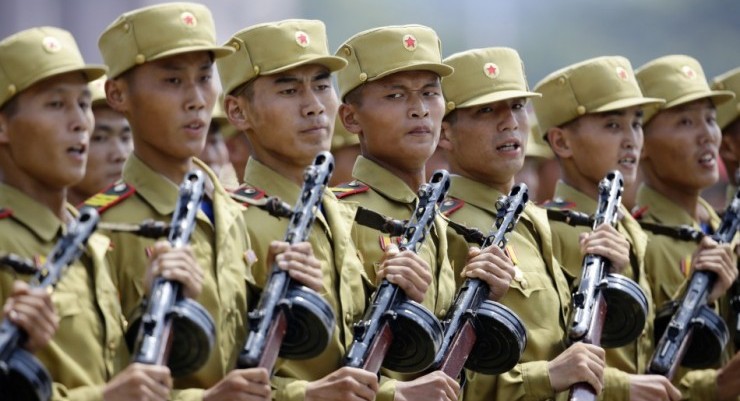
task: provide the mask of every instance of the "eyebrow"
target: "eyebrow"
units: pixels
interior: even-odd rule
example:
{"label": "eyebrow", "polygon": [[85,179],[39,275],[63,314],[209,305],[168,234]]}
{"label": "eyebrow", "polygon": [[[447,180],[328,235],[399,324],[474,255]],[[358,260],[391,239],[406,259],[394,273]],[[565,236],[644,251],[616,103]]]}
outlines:
{"label": "eyebrow", "polygon": [[[434,87],[432,88],[437,88],[441,87],[439,80],[435,80],[429,82],[422,86],[422,89],[427,88]],[[385,86],[387,87],[385,88],[394,89],[400,89],[407,90],[411,89],[406,85],[402,84],[390,84]]]}
{"label": "eyebrow", "polygon": [[[171,62],[167,63],[161,64],[161,68],[168,71],[181,71],[186,69],[185,63],[177,62]],[[201,71],[210,69],[213,65],[213,61],[209,60],[201,65],[199,68]]]}
{"label": "eyebrow", "polygon": [[[275,78],[274,83],[278,84],[282,84],[293,83],[301,81],[298,77],[290,75],[283,75]],[[312,77],[311,81],[318,81],[323,80],[330,79],[331,73],[327,71],[322,71]]]}

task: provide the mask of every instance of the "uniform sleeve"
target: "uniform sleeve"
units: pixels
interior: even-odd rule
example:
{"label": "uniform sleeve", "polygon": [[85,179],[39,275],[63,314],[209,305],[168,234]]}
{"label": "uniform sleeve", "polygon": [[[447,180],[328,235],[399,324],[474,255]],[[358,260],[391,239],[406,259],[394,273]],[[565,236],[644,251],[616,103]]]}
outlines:
{"label": "uniform sleeve", "polygon": [[682,400],[711,400],[716,399],[717,393],[717,371],[713,369],[706,369],[704,370],[693,370],[686,373],[680,381],[678,387],[682,394]]}
{"label": "uniform sleeve", "polygon": [[604,372],[604,389],[599,397],[600,400],[617,401],[630,401],[630,383],[629,374],[615,368],[607,367]]}
{"label": "uniform sleeve", "polygon": [[276,377],[276,376],[271,379],[273,390],[273,400],[286,401],[302,401],[305,397],[306,387],[309,381],[291,378],[281,377]]}
{"label": "uniform sleeve", "polygon": [[201,401],[203,400],[205,389],[181,389],[179,390],[173,390],[171,393],[171,401]]}
{"label": "uniform sleeve", "polygon": [[556,395],[551,385],[546,361],[535,361],[518,364],[510,371],[500,375],[487,375],[467,371],[469,379],[464,390],[464,401],[470,401],[504,400],[517,401],[542,401],[551,399]]}
{"label": "uniform sleeve", "polygon": [[393,401],[395,397],[395,392],[397,380],[393,379],[389,379],[383,376],[379,387],[379,391],[377,392],[375,400],[378,401]]}
{"label": "uniform sleeve", "polygon": [[53,388],[52,401],[103,401],[103,391],[104,387],[103,385],[95,386],[89,386],[79,387],[71,390],[59,383],[54,383]]}

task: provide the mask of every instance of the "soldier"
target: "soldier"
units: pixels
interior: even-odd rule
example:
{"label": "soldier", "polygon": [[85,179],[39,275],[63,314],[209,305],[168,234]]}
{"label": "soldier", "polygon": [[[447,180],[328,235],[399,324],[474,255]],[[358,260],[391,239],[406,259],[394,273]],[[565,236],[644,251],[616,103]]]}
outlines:
{"label": "soldier", "polygon": [[[443,61],[455,69],[453,74],[444,78],[442,83],[448,112],[442,125],[442,134],[439,146],[446,151],[453,175],[451,189],[442,209],[452,222],[488,233],[496,218],[496,201],[500,196],[508,194],[514,183],[515,174],[521,169],[530,143],[527,137],[530,131],[526,109],[528,98],[540,96],[528,90],[522,62],[515,50],[507,48],[488,48],[471,50],[450,56]],[[553,255],[551,233],[544,211],[532,203],[528,203],[514,232],[510,234],[508,250],[518,269],[510,289],[501,302],[511,308],[522,320],[528,332],[527,345],[519,364],[510,372],[497,376],[472,373],[464,390],[464,400],[542,400],[549,399],[578,382],[589,382],[599,393],[603,385],[604,350],[597,346],[580,343],[566,349],[564,344],[570,301],[568,282]],[[461,235],[448,228],[450,260],[466,257],[469,246]]]}
{"label": "soldier", "polygon": [[[293,204],[299,197],[305,169],[319,152],[329,150],[338,103],[332,83],[331,73],[345,67],[346,61],[329,55],[324,23],[313,20],[286,20],[252,26],[234,34],[228,43],[235,53],[218,61],[219,73],[225,93],[225,110],[230,121],[250,142],[253,152],[244,172],[244,185],[234,194],[237,199],[259,199],[271,195]],[[321,400],[374,399],[378,386],[376,376],[370,372],[342,366],[343,357],[352,339],[352,324],[362,317],[369,296],[364,287],[363,269],[349,234],[356,209],[353,205],[339,203],[332,193],[326,189],[309,238],[324,273],[324,282],[320,292],[332,307],[338,319],[333,336],[326,350],[316,357],[306,360],[279,360],[273,378],[274,400]],[[288,224],[287,219],[279,220],[257,207],[248,207],[245,216],[253,247],[258,254],[264,251],[271,240],[283,238]],[[272,268],[268,261],[258,260],[252,265],[252,284],[258,293],[264,286]]]}
{"label": "soldier", "polygon": [[80,205],[84,201],[110,185],[120,179],[124,163],[133,150],[133,142],[131,136],[131,128],[125,117],[120,113],[112,109],[107,103],[104,86],[107,77],[104,76],[90,83],[90,89],[92,97],[91,105],[94,118],[94,129],[91,135],[85,175],[83,180],[71,187],[68,196],[69,202],[75,205]]}
{"label": "soldier", "polygon": [[[355,180],[338,188],[342,200],[360,203],[365,208],[395,219],[408,219],[417,202],[416,191],[425,181],[425,164],[437,147],[444,110],[440,78],[452,74],[452,68],[441,63],[440,42],[435,32],[427,27],[416,25],[377,28],[359,33],[342,44],[336,54],[348,60],[348,66],[338,73],[338,83],[343,103],[340,107],[340,116],[346,129],[359,136],[362,156],[357,159],[353,171]],[[404,276],[400,280],[407,281],[406,294],[412,299],[420,301],[438,317],[443,318],[452,301],[455,289],[453,271],[447,255],[446,224],[442,216],[437,216],[429,236],[418,252],[432,270]],[[481,278],[489,284],[492,298],[500,298],[506,292],[513,273],[513,265],[496,246],[483,250],[471,250],[470,259],[455,261],[468,276]],[[352,235],[363,259],[365,272],[373,283],[383,278],[398,278],[396,273],[384,269],[376,270],[383,255],[394,241],[375,229],[354,224]],[[395,399],[457,399],[459,384],[439,371],[408,381],[397,381],[395,391]]]}
{"label": "soldier", "polygon": [[237,134],[234,128],[230,124],[224,112],[220,101],[217,101],[213,111],[211,123],[210,122],[206,143],[198,158],[209,166],[216,174],[224,187],[231,190],[236,189],[239,185],[235,170],[231,162],[229,151],[226,144],[226,140],[227,136]]}
{"label": "soldier", "polygon": [[717,105],[717,122],[722,132],[722,142],[720,148],[720,155],[725,166],[729,180],[729,184],[727,190],[728,199],[732,199],[740,183],[740,118],[740,105],[740,66],[719,76],[714,78],[712,88],[716,90],[727,90],[732,91],[735,95],[734,101],[730,101]]}
{"label": "soldier", "polygon": [[[175,380],[174,400],[265,399],[271,394],[265,369],[233,370],[238,352],[244,343],[248,294],[245,279],[249,274],[247,263],[256,257],[250,249],[240,205],[232,201],[211,169],[194,157],[202,152],[217,95],[212,79],[214,59],[233,53],[233,48],[216,46],[214,23],[210,12],[205,6],[192,3],[169,3],[140,9],[123,14],[104,31],[99,41],[100,50],[110,70],[106,90],[109,105],[127,117],[132,127],[134,152],[124,166],[123,181],[86,203],[99,207],[104,221],[138,223],[145,219],[170,221],[174,209],[179,185],[187,171],[196,168],[206,175],[206,189],[190,244],[199,268],[164,278],[194,281],[202,287],[202,292],[195,299],[206,308],[214,319],[217,341],[206,364],[195,373]],[[146,253],[156,254],[167,246],[155,245],[153,240],[122,233],[111,233],[114,249],[110,254],[116,284],[121,295],[124,314],[132,321],[139,313],[145,285],[141,268]],[[279,264],[310,286],[320,286],[320,270],[306,243],[290,247],[283,243],[270,248],[275,253],[284,252]]]}
{"label": "soldier", "polygon": [[[3,209],[0,222],[0,250],[28,258],[46,257],[74,216],[74,208],[66,202],[66,190],[83,178],[92,123],[91,98],[88,82],[103,75],[105,67],[85,64],[70,33],[57,28],[41,27],[18,32],[0,42],[0,86],[7,89],[0,96],[0,169],[3,179],[0,189],[0,204]],[[9,300],[4,309],[29,335],[29,348],[38,350],[37,356],[50,372],[54,381],[52,400],[124,400],[135,399],[166,400],[171,386],[169,368],[134,364],[126,367],[128,355],[123,340],[125,323],[105,258],[110,240],[94,233],[85,247],[84,256],[65,272],[51,296],[58,315],[58,330],[47,347],[42,344],[50,339],[57,322],[50,315],[49,299],[22,285],[13,285],[12,275],[0,273],[0,299]],[[27,299],[30,294],[47,305],[33,304]]]}
{"label": "soldier", "polygon": [[[566,67],[550,74],[534,87],[543,97],[533,99],[534,109],[542,131],[560,163],[563,179],[556,184],[555,201],[547,206],[556,209],[570,209],[592,215],[596,209],[599,183],[609,170],[619,169],[624,178],[625,186],[629,187],[635,179],[639,154],[642,144],[642,106],[662,101],[643,97],[635,78],[629,61],[622,57],[599,57]],[[605,223],[592,232],[589,226],[574,227],[550,217],[554,255],[560,262],[569,280],[575,280],[580,276],[583,256],[588,253],[598,254],[610,260],[613,270],[635,280],[650,300],[650,288],[644,270],[644,257],[646,237],[637,223],[622,205],[621,212],[622,218],[615,229]],[[677,400],[681,395],[664,376],[642,375],[652,351],[652,324],[654,309],[648,301],[647,326],[636,341],[623,347],[606,350],[606,365],[620,370],[619,374],[605,376],[603,398],[611,400]]]}
{"label": "soldier", "polygon": [[[710,269],[719,275],[708,299],[711,304],[723,295],[737,276],[730,244],[719,245],[708,237],[704,237],[698,246],[693,242],[674,237],[656,229],[656,224],[665,227],[689,226],[708,234],[719,227],[720,218],[709,204],[700,197],[700,192],[718,181],[718,156],[722,133],[716,121],[716,105],[733,100],[732,92],[710,90],[699,61],[679,54],[656,59],[639,68],[635,73],[644,95],[664,99],[666,104],[645,108],[645,144],[642,150],[640,166],[645,180],[637,192],[637,210],[635,214],[649,235],[649,244],[645,257],[646,267],[655,305],[659,308],[676,296],[694,269]],[[722,380],[736,380],[734,375],[723,375],[721,371],[707,370],[691,372],[680,381],[680,387],[689,399],[732,398],[737,394],[728,393],[730,384]],[[723,297],[719,303],[720,314],[729,319],[727,298]],[[729,349],[724,358],[725,363],[735,352]],[[679,372],[676,377],[677,384],[683,373]]]}

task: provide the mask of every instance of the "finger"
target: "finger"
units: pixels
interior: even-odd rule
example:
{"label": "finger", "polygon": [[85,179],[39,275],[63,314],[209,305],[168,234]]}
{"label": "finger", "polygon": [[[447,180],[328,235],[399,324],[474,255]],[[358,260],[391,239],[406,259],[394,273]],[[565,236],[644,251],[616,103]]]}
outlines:
{"label": "finger", "polygon": [[402,253],[381,264],[381,269],[386,269],[393,273],[408,275],[410,279],[417,280],[427,285],[432,282],[432,275],[426,263],[422,260],[411,257],[406,254]]}
{"label": "finger", "polygon": [[323,283],[320,277],[318,278],[314,275],[307,274],[303,272],[293,269],[288,271],[289,276],[294,280],[301,283],[306,286],[318,292],[324,292]]}
{"label": "finger", "polygon": [[669,397],[671,401],[677,401],[681,400],[682,396],[680,391],[672,384],[668,381],[666,388]]}
{"label": "finger", "polygon": [[314,256],[312,246],[309,242],[299,242],[301,243],[294,244],[290,246],[290,250],[293,252],[299,253],[303,255],[310,256]]}
{"label": "finger", "polygon": [[601,393],[603,386],[602,382],[593,371],[587,369],[584,373],[585,382],[589,384],[595,391],[597,395]]}
{"label": "finger", "polygon": [[[410,284],[410,285],[420,289],[426,290],[431,282],[432,276],[425,270],[412,269],[412,267],[403,265],[392,265],[384,268],[386,277],[393,276],[397,276]],[[389,281],[393,282],[390,278]]]}
{"label": "finger", "polygon": [[403,276],[399,274],[387,274],[385,278],[390,282],[396,285],[403,290],[407,297],[412,300],[418,302],[422,302],[424,297],[425,291],[421,290]]}

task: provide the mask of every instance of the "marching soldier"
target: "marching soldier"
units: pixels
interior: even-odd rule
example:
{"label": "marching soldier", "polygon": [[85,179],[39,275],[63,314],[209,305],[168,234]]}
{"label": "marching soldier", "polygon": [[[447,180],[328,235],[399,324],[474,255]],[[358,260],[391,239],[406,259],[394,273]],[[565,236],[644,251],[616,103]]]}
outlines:
{"label": "marching soldier", "polygon": [[[648,234],[649,240],[645,260],[655,305],[659,308],[676,296],[693,270],[711,268],[718,275],[718,279],[708,298],[709,304],[718,301],[720,314],[729,319],[729,306],[726,297],[722,297],[738,275],[730,244],[718,245],[707,236],[698,244],[669,235],[655,227],[688,226],[707,234],[713,233],[719,226],[720,218],[709,204],[700,197],[701,191],[715,183],[719,179],[718,167],[721,132],[716,120],[716,105],[731,101],[734,96],[730,91],[711,91],[699,62],[689,56],[673,55],[656,59],[639,68],[635,73],[644,95],[664,99],[666,104],[645,108],[645,142],[641,156],[641,167],[645,181],[638,190],[636,215]],[[723,375],[722,370],[693,371],[679,382],[686,398],[693,399],[735,399],[726,380],[735,381],[735,375]],[[724,363],[735,353],[726,352]],[[679,372],[676,376],[677,383],[683,374]]]}
{"label": "marching soldier", "polygon": [[[444,212],[452,222],[488,233],[496,219],[498,198],[509,193],[514,183],[515,174],[522,168],[530,143],[528,137],[530,131],[526,107],[528,99],[539,95],[529,91],[521,60],[515,50],[507,48],[489,48],[471,50],[450,56],[443,61],[456,71],[442,81],[447,107],[439,146],[446,151],[453,176],[449,197],[443,205]],[[527,329],[527,346],[518,365],[510,372],[496,376],[472,373],[464,390],[464,399],[469,401],[498,399],[513,400],[543,400],[551,398],[578,382],[589,382],[599,393],[603,385],[604,350],[597,346],[580,343],[568,348],[564,347],[570,304],[570,289],[560,266],[553,256],[551,232],[544,211],[530,202],[526,206],[516,227],[510,235],[507,250],[515,262],[517,271],[510,289],[501,301],[519,316]],[[467,255],[469,245],[462,236],[448,228],[450,260],[459,260]]]}
{"label": "marching soldier", "polygon": [[[355,180],[336,189],[343,201],[358,202],[365,208],[394,219],[408,219],[417,202],[416,191],[425,181],[425,164],[436,148],[439,138],[444,109],[440,78],[451,74],[453,69],[441,62],[439,38],[432,29],[418,25],[375,28],[355,35],[341,45],[336,54],[348,61],[348,66],[337,74],[341,100],[340,117],[346,129],[359,136],[362,155],[356,161],[352,174]],[[405,281],[404,290],[410,299],[419,301],[438,317],[444,317],[453,300],[455,288],[452,266],[447,256],[446,224],[442,216],[437,216],[429,236],[418,252],[431,270],[397,272],[378,264],[386,250],[394,248],[394,240],[371,228],[354,224],[352,235],[363,259],[365,271],[372,282],[385,278]],[[378,399],[391,399],[390,393],[397,399],[457,399],[459,384],[439,371],[412,380],[382,383]],[[500,298],[506,292],[513,273],[511,262],[496,246],[482,251],[473,249],[469,258],[455,262],[465,266],[465,274],[483,279],[491,287],[491,297]]]}
{"label": "marching soldier", "polygon": [[732,91],[735,95],[734,101],[730,101],[717,105],[717,122],[722,132],[722,141],[720,149],[720,155],[725,166],[727,172],[729,183],[727,190],[728,199],[732,199],[734,196],[740,183],[740,144],[740,107],[737,105],[740,104],[740,66],[719,76],[714,78],[712,88],[716,90],[727,90]]}
{"label": "marching soldier", "polygon": [[121,178],[124,163],[133,150],[133,142],[131,136],[131,128],[125,117],[120,113],[108,106],[104,87],[107,77],[104,76],[90,83],[90,89],[92,97],[91,105],[94,118],[94,127],[90,140],[85,176],[83,180],[71,187],[68,196],[70,204],[78,205]]}
{"label": "marching soldier", "polygon": [[[643,97],[635,78],[629,61],[621,57],[599,57],[566,67],[548,75],[535,88],[543,97],[533,99],[535,112],[542,131],[560,163],[563,179],[556,184],[554,201],[546,205],[550,208],[579,211],[591,215],[596,209],[599,182],[610,170],[618,169],[624,177],[625,186],[631,186],[636,176],[640,150],[642,146],[642,106],[662,101]],[[590,226],[573,227],[555,218],[560,214],[548,211],[553,235],[553,252],[563,267],[568,279],[574,281],[580,276],[583,256],[589,253],[600,255],[609,259],[614,270],[636,281],[646,294],[651,294],[644,267],[646,235],[622,205],[617,229],[605,223],[592,232]],[[663,376],[642,375],[652,351],[652,324],[654,309],[648,301],[647,326],[635,341],[623,347],[606,350],[606,365],[617,369],[608,370],[604,378],[603,400],[678,400],[681,393]]]}

